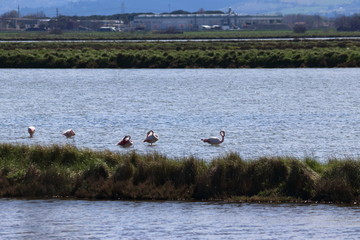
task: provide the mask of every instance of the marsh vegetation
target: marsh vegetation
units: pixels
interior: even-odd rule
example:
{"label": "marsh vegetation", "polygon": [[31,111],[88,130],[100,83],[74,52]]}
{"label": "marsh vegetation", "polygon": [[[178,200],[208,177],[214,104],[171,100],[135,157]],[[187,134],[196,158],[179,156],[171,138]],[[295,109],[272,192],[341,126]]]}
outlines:
{"label": "marsh vegetation", "polygon": [[177,34],[153,32],[138,31],[130,32],[109,32],[87,31],[62,31],[57,34],[53,32],[10,31],[6,32],[0,32],[0,39],[3,40],[144,40],[173,39],[248,39],[271,38],[294,38],[339,37],[359,37],[360,33],[357,31],[337,31],[331,28],[324,30],[308,30],[303,33],[296,33],[292,30],[258,30],[224,31],[196,31],[182,32],[181,34]]}
{"label": "marsh vegetation", "polygon": [[232,153],[209,160],[187,157],[176,159],[172,159],[158,153],[144,154],[139,154],[133,151],[123,154],[106,151],[94,151],[87,149],[78,149],[70,145],[36,146],[0,144],[0,197],[33,197],[37,198],[56,197],[107,199],[123,199],[178,200],[221,200],[244,201],[308,201],[341,202],[350,203],[360,200],[360,161],[356,159],[329,159],[325,164],[310,158],[300,159],[289,157],[262,157],[250,160],[242,159],[237,153]]}
{"label": "marsh vegetation", "polygon": [[67,43],[61,42],[11,43],[0,43],[0,68],[7,68],[287,68],[310,67],[360,67],[360,41],[354,40],[338,40],[320,41],[300,40],[298,41],[281,41],[205,42],[128,42],[124,43],[108,42],[104,43],[98,42]]}

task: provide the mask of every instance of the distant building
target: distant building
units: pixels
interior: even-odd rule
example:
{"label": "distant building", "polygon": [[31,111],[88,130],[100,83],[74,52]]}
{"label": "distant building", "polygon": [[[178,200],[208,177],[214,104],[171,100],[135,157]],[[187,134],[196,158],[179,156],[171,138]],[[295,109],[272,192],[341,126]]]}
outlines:
{"label": "distant building", "polygon": [[42,19],[22,18],[0,18],[0,30],[13,30],[38,29],[44,29],[44,27],[43,26],[47,25],[47,24],[50,19]]}
{"label": "distant building", "polygon": [[98,30],[98,31],[103,32],[115,32],[118,30],[114,27],[100,27]]}
{"label": "distant building", "polygon": [[92,30],[105,31],[119,31],[123,29],[124,25],[123,21],[117,20],[74,20],[70,18],[50,19],[44,19],[22,18],[0,18],[0,31],[26,30],[29,31],[41,31],[49,29],[59,28],[65,30],[87,30],[94,31]]}
{"label": "distant building", "polygon": [[240,15],[232,13],[226,14],[152,14],[135,16],[133,21],[131,23],[131,27],[136,30],[140,30],[151,31],[155,30],[164,31],[171,29],[178,31],[193,31],[215,29],[221,29],[225,30],[232,29],[271,29],[275,28],[279,29],[288,28],[286,25],[282,24],[282,15]]}
{"label": "distant building", "polygon": [[108,32],[121,31],[124,27],[124,22],[120,20],[77,20],[77,24],[82,28],[84,29],[101,31]]}

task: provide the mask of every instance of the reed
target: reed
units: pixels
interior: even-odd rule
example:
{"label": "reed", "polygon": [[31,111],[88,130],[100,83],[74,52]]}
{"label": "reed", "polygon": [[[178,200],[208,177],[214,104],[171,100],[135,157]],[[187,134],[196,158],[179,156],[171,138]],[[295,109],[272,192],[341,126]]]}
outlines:
{"label": "reed", "polygon": [[139,154],[134,151],[124,154],[120,154],[107,151],[95,151],[88,149],[78,149],[70,145],[35,146],[4,144],[0,144],[0,197],[61,197],[107,199],[194,200],[213,200],[218,199],[236,201],[262,201],[303,201],[352,202],[360,200],[360,159],[331,159],[326,163],[320,163],[311,158],[299,159],[285,156],[281,157],[262,157],[251,160],[244,160],[236,153],[232,153],[207,161],[189,156],[178,159],[169,158],[160,153],[144,154]]}
{"label": "reed", "polygon": [[336,159],[329,160],[325,170],[320,179],[317,185],[317,198],[323,199],[327,201],[346,202],[350,202],[356,199],[359,201],[360,191],[360,167],[359,160],[349,159],[344,159],[342,160]]}

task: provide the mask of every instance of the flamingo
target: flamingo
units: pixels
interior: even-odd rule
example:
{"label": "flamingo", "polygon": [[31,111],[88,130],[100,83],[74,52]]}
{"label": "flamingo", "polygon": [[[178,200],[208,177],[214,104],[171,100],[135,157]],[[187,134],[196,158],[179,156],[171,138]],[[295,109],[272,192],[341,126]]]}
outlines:
{"label": "flamingo", "polygon": [[68,138],[70,138],[74,136],[75,136],[75,132],[71,129],[69,129],[65,131],[64,130],[63,135],[66,136]]}
{"label": "flamingo", "polygon": [[218,137],[213,137],[202,139],[201,140],[201,141],[206,142],[210,144],[215,145],[221,144],[224,140],[225,135],[225,131],[220,131],[220,134],[222,138],[221,137],[221,141]]}
{"label": "flamingo", "polygon": [[30,134],[30,138],[32,138],[34,133],[35,133],[35,127],[33,126],[29,126],[28,129],[28,133]]}
{"label": "flamingo", "polygon": [[157,141],[159,140],[159,136],[156,134],[155,134],[153,130],[150,130],[147,134],[147,135],[144,141],[142,142],[147,142],[151,144],[151,145]]}
{"label": "flamingo", "polygon": [[129,147],[133,145],[133,141],[131,140],[131,136],[128,135],[126,136],[119,142],[118,143],[117,145],[124,147]]}

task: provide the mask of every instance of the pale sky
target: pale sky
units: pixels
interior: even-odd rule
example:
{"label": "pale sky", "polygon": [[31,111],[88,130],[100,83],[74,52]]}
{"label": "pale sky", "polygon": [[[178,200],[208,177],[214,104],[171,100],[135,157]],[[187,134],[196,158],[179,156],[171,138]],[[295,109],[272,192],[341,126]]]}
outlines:
{"label": "pale sky", "polygon": [[[17,10],[18,6],[20,6],[20,10],[21,12],[21,8],[44,8],[60,6],[73,2],[79,2],[80,0],[0,0],[0,14],[11,10]],[[83,2],[96,1],[94,0],[82,0]]]}
{"label": "pale sky", "polygon": [[[40,7],[47,7],[60,6],[70,2],[77,2],[80,0],[0,0],[0,9],[5,9],[16,10],[19,5],[21,7],[19,8],[29,7],[33,8]],[[92,0],[85,0],[88,1],[94,1]]]}

